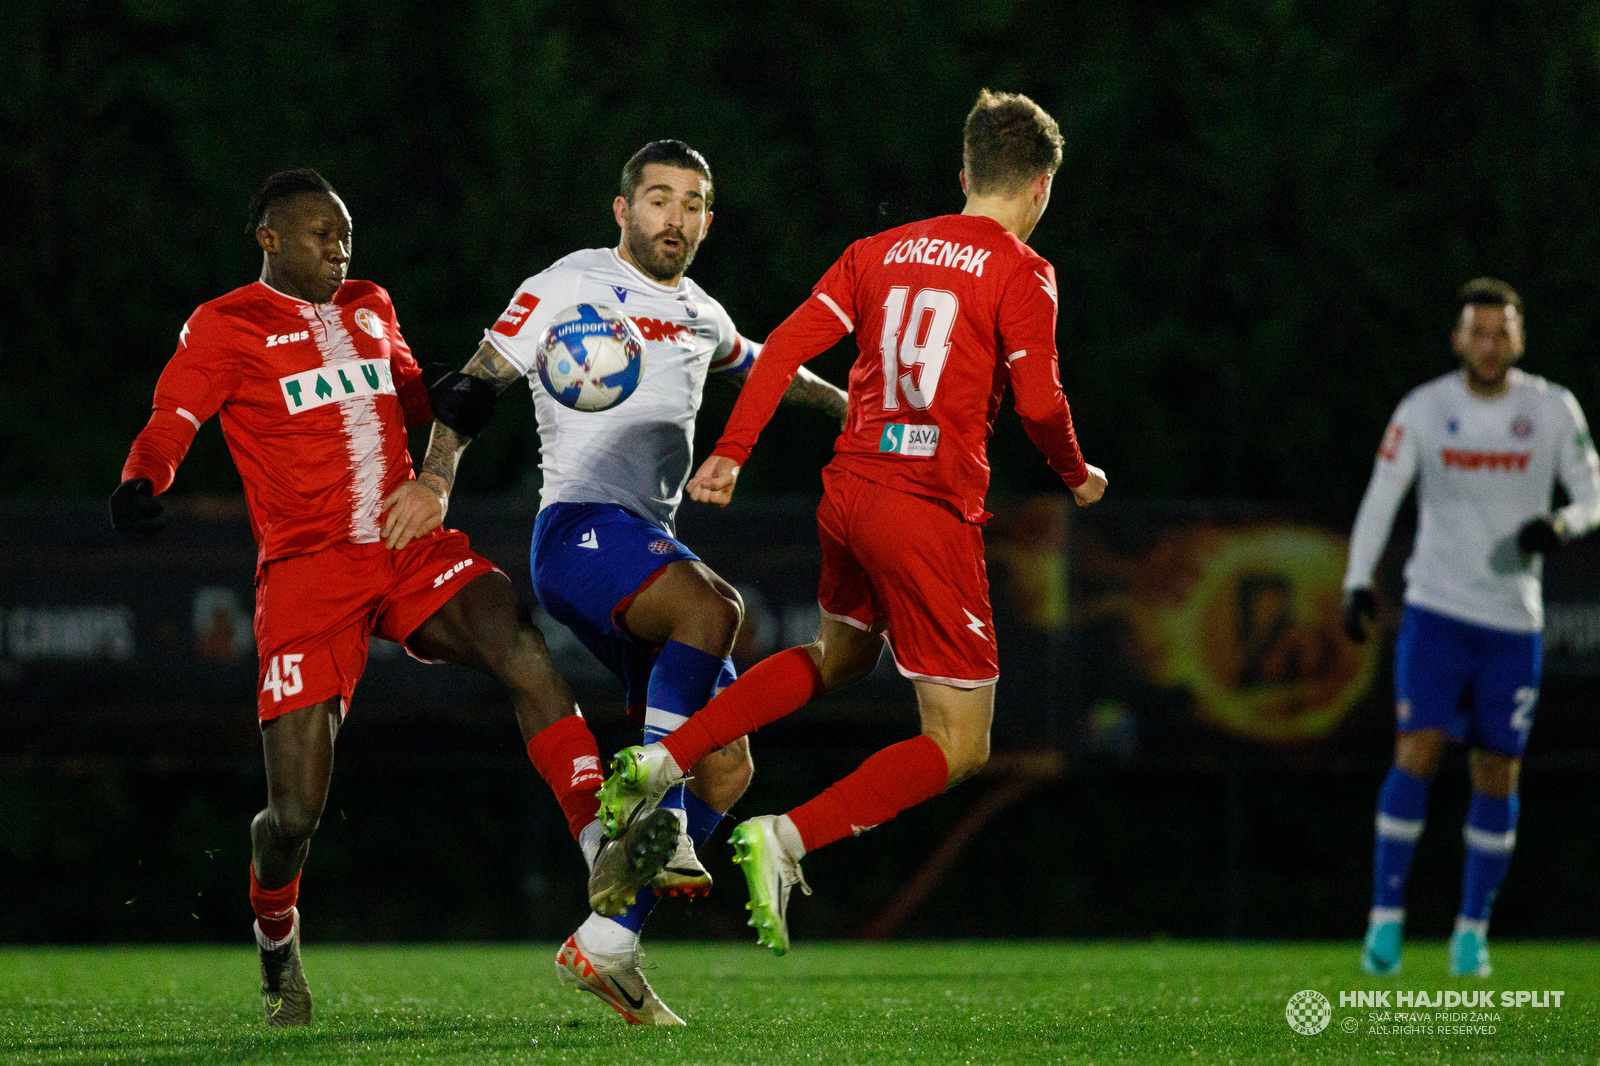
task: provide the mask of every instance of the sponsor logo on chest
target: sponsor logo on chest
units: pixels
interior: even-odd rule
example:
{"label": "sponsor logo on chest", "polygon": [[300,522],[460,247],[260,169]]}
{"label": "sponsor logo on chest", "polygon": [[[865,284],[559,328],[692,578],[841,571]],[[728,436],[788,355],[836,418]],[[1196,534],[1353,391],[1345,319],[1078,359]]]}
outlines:
{"label": "sponsor logo on chest", "polygon": [[387,360],[345,360],[279,378],[279,383],[288,411],[295,414],[348,399],[395,393],[391,367]]}
{"label": "sponsor logo on chest", "polygon": [[936,454],[941,427],[934,425],[891,423],[884,426],[879,448],[880,453],[889,453],[917,457],[931,457]]}
{"label": "sponsor logo on chest", "polygon": [[1471,471],[1500,472],[1526,472],[1532,453],[1525,451],[1485,451],[1449,448],[1442,448],[1440,452],[1441,460],[1445,468]]}
{"label": "sponsor logo on chest", "polygon": [[631,321],[637,326],[645,340],[677,344],[687,347],[693,347],[695,331],[692,327],[674,322],[646,316],[630,316]]}

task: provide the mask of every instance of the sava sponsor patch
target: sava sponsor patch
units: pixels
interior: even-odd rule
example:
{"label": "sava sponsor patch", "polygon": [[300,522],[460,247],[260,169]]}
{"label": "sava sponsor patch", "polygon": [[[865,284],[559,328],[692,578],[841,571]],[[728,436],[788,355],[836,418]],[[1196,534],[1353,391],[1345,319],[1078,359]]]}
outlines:
{"label": "sava sponsor patch", "polygon": [[280,378],[280,385],[288,410],[293,414],[352,398],[396,393],[390,364],[384,360],[345,360]]}
{"label": "sava sponsor patch", "polygon": [[879,448],[880,453],[890,453],[916,457],[933,457],[936,453],[939,440],[940,428],[936,425],[926,425],[891,423],[884,426]]}

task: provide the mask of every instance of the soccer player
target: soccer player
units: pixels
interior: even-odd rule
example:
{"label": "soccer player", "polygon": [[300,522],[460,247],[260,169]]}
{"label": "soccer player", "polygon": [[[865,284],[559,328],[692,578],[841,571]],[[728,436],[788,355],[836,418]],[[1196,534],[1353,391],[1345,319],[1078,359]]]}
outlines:
{"label": "soccer player", "polygon": [[[680,140],[647,143],[625,164],[613,208],[621,234],[616,248],[577,251],[524,281],[452,387],[483,396],[485,405],[507,384],[529,377],[541,439],[542,494],[530,552],[534,586],[546,611],[569,628],[625,685],[630,711],[643,723],[647,742],[667,735],[734,678],[730,654],[743,613],[738,593],[674,536],[674,519],[691,462],[694,425],[708,372],[743,381],[761,348],[740,335],[722,307],[685,275],[712,220],[713,182],[706,159]],[[632,1024],[683,1024],[655,993],[639,969],[639,933],[658,896],[697,896],[709,891],[711,879],[694,854],[748,785],[752,769],[746,740],[731,741],[696,758],[692,782],[663,801],[683,825],[677,853],[627,914],[614,920],[594,913],[559,949],[556,972],[562,981],[599,996]],[[586,413],[562,407],[539,383],[534,363],[541,334],[555,316],[580,301],[610,305],[632,317],[646,339],[643,376],[634,394],[610,410]],[[432,529],[440,522],[468,433],[439,419],[418,482],[405,487],[412,505],[396,504],[403,531]],[[844,418],[845,392],[807,373],[788,386],[786,398]]]}
{"label": "soccer player", "polygon": [[771,335],[716,448],[689,484],[692,498],[720,506],[730,501],[736,477],[796,367],[854,332],[861,352],[850,374],[848,426],[823,474],[825,493],[817,517],[824,562],[819,592],[822,620],[816,642],[765,659],[673,734],[658,743],[620,752],[601,796],[609,830],[638,812],[707,753],[871,672],[886,639],[899,672],[914,682],[923,734],[880,751],[821,795],[783,815],[752,818],[734,829],[735,856],[744,866],[758,939],[781,955],[788,947],[786,904],[805,853],[886,821],[976,772],[986,763],[998,665],[980,532],[989,477],[986,444],[1008,380],[1027,433],[1083,506],[1102,497],[1106,477],[1082,459],[1058,373],[1055,338],[1057,291],[1053,268],[1024,243],[1046,209],[1063,144],[1056,122],[1029,97],[984,90],[967,118],[964,137],[964,212],[909,224],[854,243],[816,285],[813,295]]}
{"label": "soccer player", "polygon": [[405,428],[432,419],[432,406],[385,289],[346,278],[352,246],[350,214],[331,186],[317,172],[302,169],[273,174],[250,202],[251,232],[264,253],[260,280],[198,307],[180,332],[178,349],[158,380],[151,419],[136,439],[110,504],[113,528],[135,541],[160,529],[160,502],[201,424],[216,413],[241,477],[258,546],[256,632],[260,660],[257,702],[268,787],[268,804],[251,823],[250,889],[267,1021],[276,1027],[309,1024],[313,1007],[300,959],[300,874],[328,794],[336,737],[366,661],[372,634],[400,642],[421,661],[451,661],[499,679],[509,690],[530,758],[555,793],[592,868],[592,903],[618,914],[662,867],[677,842],[677,822],[668,814],[618,846],[606,845],[595,815],[601,773],[597,745],[505,574],[471,550],[464,534],[442,528],[402,545],[395,540],[391,502],[412,477]]}
{"label": "soccer player", "polygon": [[[1396,743],[1394,760],[1377,802],[1372,905],[1360,963],[1367,973],[1386,977],[1400,970],[1406,885],[1416,843],[1423,830],[1429,789],[1446,742],[1469,743],[1472,798],[1464,830],[1466,849],[1461,905],[1450,944],[1450,974],[1486,976],[1491,972],[1486,940],[1489,914],[1513,851],[1519,809],[1517,781],[1538,698],[1542,655],[1541,557],[1600,523],[1600,469],[1582,411],[1568,390],[1513,367],[1524,351],[1523,304],[1517,293],[1505,282],[1481,277],[1458,292],[1459,315],[1451,339],[1462,368],[1420,386],[1404,397],[1388,426],[1353,530],[1345,579],[1345,626],[1352,641],[1363,642],[1377,609],[1371,581],[1399,505],[1414,481],[1418,484],[1419,528],[1406,570],[1405,605],[1395,652]],[[1550,514],[1553,484],[1559,478],[1572,502]]]}

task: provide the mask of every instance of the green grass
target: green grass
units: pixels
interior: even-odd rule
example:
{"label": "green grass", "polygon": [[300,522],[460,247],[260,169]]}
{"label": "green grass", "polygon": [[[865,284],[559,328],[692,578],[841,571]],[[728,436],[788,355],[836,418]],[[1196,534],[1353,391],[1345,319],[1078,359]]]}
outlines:
{"label": "green grass", "polygon": [[[1442,943],[1409,944],[1402,978],[1385,983],[1356,974],[1356,944],[1227,944],[1154,941],[1135,943],[1011,942],[896,944],[800,944],[784,959],[745,944],[662,944],[647,954],[650,977],[667,1002],[690,1022],[688,1029],[631,1030],[598,1001],[556,985],[552,945],[309,946],[305,960],[316,1000],[316,1023],[307,1030],[275,1032],[261,1022],[254,954],[247,948],[187,947],[0,949],[0,1063],[321,1063],[649,1063],[1147,1063],[1600,1063],[1600,944],[1493,944],[1496,975],[1485,982],[1447,978]],[[1488,1036],[1385,1036],[1367,1032],[1366,1011],[1339,1007],[1338,991],[1384,988],[1427,990],[1483,988],[1565,991],[1561,1009],[1499,1008],[1498,1033]],[[1310,987],[1334,1002],[1333,1024],[1318,1036],[1297,1036],[1284,1020],[1288,996]],[[1354,1034],[1342,1031],[1346,1017],[1363,1021]]]}

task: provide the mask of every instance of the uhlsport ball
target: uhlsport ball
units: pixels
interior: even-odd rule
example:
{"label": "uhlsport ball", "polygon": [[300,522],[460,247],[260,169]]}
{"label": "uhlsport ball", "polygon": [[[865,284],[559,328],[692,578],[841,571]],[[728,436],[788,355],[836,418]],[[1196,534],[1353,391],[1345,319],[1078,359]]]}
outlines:
{"label": "uhlsport ball", "polygon": [[537,371],[542,384],[554,399],[571,409],[587,412],[605,411],[622,403],[636,390],[643,372],[644,340],[637,327],[620,310],[600,304],[580,303],[560,312],[543,331],[537,349]]}

